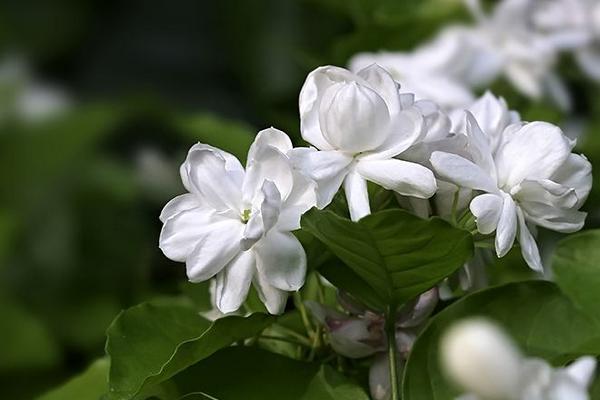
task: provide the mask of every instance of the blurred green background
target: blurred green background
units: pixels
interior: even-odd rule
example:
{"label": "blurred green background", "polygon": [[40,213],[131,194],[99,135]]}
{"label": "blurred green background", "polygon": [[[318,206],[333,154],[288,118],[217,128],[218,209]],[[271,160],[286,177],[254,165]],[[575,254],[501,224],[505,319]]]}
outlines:
{"label": "blurred green background", "polygon": [[[182,191],[177,169],[190,145],[200,140],[223,148],[243,158],[255,132],[271,125],[286,131],[300,145],[297,97],[306,74],[320,64],[345,65],[349,57],[360,50],[411,49],[449,22],[468,19],[460,1],[335,0],[121,1],[65,0],[51,1],[0,1],[0,397],[4,399],[31,399],[75,374],[103,353],[105,329],[120,310],[151,297],[176,293],[186,280],[184,266],[167,260],[158,249],[159,211],[168,200]],[[600,135],[592,133],[600,123],[597,89],[574,72],[568,59],[560,66],[576,98],[574,114],[566,116],[546,104],[533,104],[515,94],[500,81],[494,89],[527,117],[563,122],[574,117],[589,131],[581,146],[593,162],[600,157]],[[40,85],[52,85],[66,96],[66,105],[39,118],[22,112],[23,96]],[[594,192],[586,208],[593,212],[600,202],[599,191]],[[522,276],[527,271],[516,256],[517,275]],[[2,68],[12,64],[19,59],[18,68]]]}

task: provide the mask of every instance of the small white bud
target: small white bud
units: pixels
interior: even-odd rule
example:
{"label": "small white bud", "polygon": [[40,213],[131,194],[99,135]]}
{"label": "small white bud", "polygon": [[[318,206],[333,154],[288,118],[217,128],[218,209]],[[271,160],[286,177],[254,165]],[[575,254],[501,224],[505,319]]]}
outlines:
{"label": "small white bud", "polygon": [[509,338],[495,324],[483,319],[469,319],[453,325],[441,339],[441,362],[449,378],[469,392],[487,399],[501,399],[512,398],[519,380],[519,369],[521,361],[521,356],[518,350]]}

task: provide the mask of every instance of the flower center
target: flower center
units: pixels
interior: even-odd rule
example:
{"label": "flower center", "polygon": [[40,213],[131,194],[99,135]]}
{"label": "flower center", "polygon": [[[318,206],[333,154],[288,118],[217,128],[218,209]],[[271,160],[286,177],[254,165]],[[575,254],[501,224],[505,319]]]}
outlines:
{"label": "flower center", "polygon": [[241,217],[243,223],[246,224],[249,220],[251,216],[251,211],[250,209],[246,209],[244,210],[243,211]]}

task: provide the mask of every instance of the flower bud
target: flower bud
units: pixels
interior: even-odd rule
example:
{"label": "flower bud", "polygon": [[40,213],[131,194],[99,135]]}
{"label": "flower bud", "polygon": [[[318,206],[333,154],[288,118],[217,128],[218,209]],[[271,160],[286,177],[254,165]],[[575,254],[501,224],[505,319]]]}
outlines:
{"label": "flower bud", "polygon": [[451,327],[441,340],[441,362],[449,378],[469,392],[487,399],[500,399],[513,398],[513,393],[519,381],[519,369],[521,361],[521,355],[509,338],[495,325],[483,319],[471,319],[457,323]]}

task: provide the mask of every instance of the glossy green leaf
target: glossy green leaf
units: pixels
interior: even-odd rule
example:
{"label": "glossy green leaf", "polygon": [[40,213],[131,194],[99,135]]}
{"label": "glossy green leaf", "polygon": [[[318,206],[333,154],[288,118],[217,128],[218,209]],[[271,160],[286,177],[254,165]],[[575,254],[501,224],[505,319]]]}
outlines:
{"label": "glossy green leaf", "polygon": [[440,369],[438,346],[441,336],[451,324],[463,318],[477,316],[487,317],[499,323],[512,336],[523,352],[529,356],[541,357],[555,364],[561,364],[585,354],[600,355],[600,329],[592,319],[578,311],[568,298],[553,283],[542,281],[525,281],[492,288],[468,295],[449,306],[434,317],[415,343],[405,369],[403,385],[403,400],[452,400],[459,394],[444,378]]}
{"label": "glossy green leaf", "polygon": [[38,398],[38,400],[97,400],[108,391],[108,381],[109,361],[106,357],[96,361],[87,368],[84,372],[68,381],[63,385]]}
{"label": "glossy green leaf", "polygon": [[253,347],[229,347],[220,351],[178,375],[174,379],[181,393],[200,393],[222,400],[332,400],[368,400],[367,396],[362,388],[327,366],[295,360]]}
{"label": "glossy green leaf", "polygon": [[248,317],[231,316],[220,319],[212,323],[200,317],[192,306],[180,304],[151,304],[145,303],[127,310],[120,314],[109,328],[106,349],[111,358],[109,400],[131,399],[145,387],[162,382],[188,367],[209,356],[218,350],[242,339],[256,335],[273,322],[275,317],[263,314],[254,314]]}
{"label": "glossy green leaf", "polygon": [[570,297],[572,301],[586,313],[600,321],[600,270],[600,230],[591,230],[567,237],[560,242],[555,252],[552,265],[556,281],[566,295]]}
{"label": "glossy green leaf", "polygon": [[303,216],[302,227],[323,242],[345,265],[330,266],[320,269],[324,276],[373,308],[384,310],[387,305],[399,305],[427,290],[459,268],[468,260],[473,251],[472,237],[468,232],[454,228],[443,220],[436,218],[425,220],[399,209],[392,209],[381,211],[354,222],[330,212],[313,209]]}

